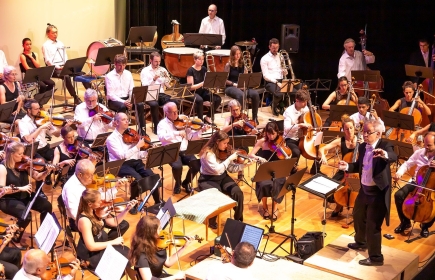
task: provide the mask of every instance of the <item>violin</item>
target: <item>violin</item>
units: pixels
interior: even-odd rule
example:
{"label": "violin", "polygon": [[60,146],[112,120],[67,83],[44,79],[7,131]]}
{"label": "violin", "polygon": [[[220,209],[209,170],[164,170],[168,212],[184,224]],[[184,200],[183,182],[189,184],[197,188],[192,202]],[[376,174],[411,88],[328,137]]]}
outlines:
{"label": "violin", "polygon": [[18,137],[12,137],[8,136],[4,133],[0,132],[0,145],[4,145],[7,142],[21,142],[20,138]]}
{"label": "violin", "polygon": [[244,124],[242,128],[248,134],[252,132],[252,130],[256,129],[256,125],[257,125],[255,120],[250,120],[246,114],[245,113],[241,113],[238,117],[233,117],[233,123],[237,122],[241,120],[245,123]]}
{"label": "violin", "polygon": [[[37,126],[41,126],[46,123],[49,122],[56,126],[64,126],[64,125],[68,120],[69,119],[65,119],[62,115],[58,114],[50,116],[44,111],[40,111],[35,117],[35,122]],[[73,120],[73,124],[81,124],[81,122],[76,120]]]}
{"label": "violin", "polygon": [[235,152],[236,152],[238,156],[236,160],[234,160],[234,163],[241,164],[245,163],[246,160],[254,160],[249,157],[247,152],[243,149],[233,149],[232,145],[227,145],[227,150],[221,151],[220,149],[219,151],[218,158],[222,161],[224,161],[225,160]]}
{"label": "violin", "polygon": [[110,202],[106,202],[102,201],[99,208],[98,208],[94,210],[95,215],[101,219],[103,219],[107,217],[111,212],[119,213],[125,210],[124,204],[125,205],[126,205],[131,202],[129,201],[125,201],[121,198],[115,198],[114,200]]}
{"label": "violin", "polygon": [[51,167],[56,168],[55,166],[50,164],[46,164],[45,160],[42,158],[35,158],[32,160],[27,156],[23,155],[21,161],[15,163],[15,168],[19,171],[24,171],[29,169],[32,163],[33,167],[33,170],[40,172],[45,171],[47,167]]}
{"label": "violin", "polygon": [[[157,240],[157,247],[160,249],[165,249],[170,245],[181,247],[185,245],[186,243],[185,235],[182,232],[178,231],[173,231],[173,240],[171,234],[166,231],[162,230],[159,235],[159,237]],[[192,237],[200,243],[204,240],[203,239],[197,235],[196,235]]]}
{"label": "violin", "polygon": [[72,144],[67,144],[66,147],[69,154],[76,155],[80,156],[83,160],[84,159],[90,158],[89,159],[95,163],[93,164],[100,162],[103,158],[103,153],[99,151],[94,151],[90,148],[89,147],[81,146],[81,142],[80,145],[78,140],[74,140],[76,141]]}
{"label": "violin", "polygon": [[231,262],[231,257],[232,257],[230,253],[220,244],[216,244],[215,247],[215,249],[218,249],[220,251],[221,255],[222,263],[227,263]]}
{"label": "violin", "polygon": [[87,185],[85,188],[98,190],[99,186],[107,189],[115,187],[118,180],[126,180],[130,183],[134,181],[134,177],[127,177],[119,179],[115,177],[115,175],[108,173],[110,174],[107,174],[103,177],[101,177],[96,174],[93,175],[93,179],[91,184]]}
{"label": "violin", "polygon": [[113,112],[109,111],[104,111],[104,110],[101,106],[97,105],[95,108],[91,109],[89,109],[89,114],[88,112],[89,117],[92,117],[96,115],[97,114],[101,114],[101,121],[106,124],[108,124],[112,122],[115,114]]}
{"label": "violin", "polygon": [[124,143],[129,144],[137,144],[142,138],[145,143],[145,144],[142,148],[141,146],[141,150],[146,150],[151,147],[153,146],[153,145],[149,136],[148,135],[142,136],[135,130],[130,128],[128,128],[123,132],[122,137]]}
{"label": "violin", "polygon": [[173,121],[173,123],[176,129],[179,130],[185,130],[186,128],[190,128],[193,130],[198,130],[202,128],[205,125],[199,118],[189,119],[189,117],[185,115],[180,114],[177,119]]}
{"label": "violin", "polygon": [[[46,269],[41,275],[40,278],[43,280],[59,279],[58,278],[59,273],[58,268],[56,262],[49,262]],[[60,275],[66,275],[70,274],[72,270],[71,265],[70,267],[71,262],[67,262],[69,261],[61,256],[60,258],[58,258],[60,270]]]}
{"label": "violin", "polygon": [[283,137],[283,135],[279,135],[273,140],[269,140],[267,144],[268,144],[269,149],[273,152],[277,151],[276,152],[276,154],[279,159],[287,159],[291,157],[292,156],[292,152],[290,148],[286,146],[285,141]]}

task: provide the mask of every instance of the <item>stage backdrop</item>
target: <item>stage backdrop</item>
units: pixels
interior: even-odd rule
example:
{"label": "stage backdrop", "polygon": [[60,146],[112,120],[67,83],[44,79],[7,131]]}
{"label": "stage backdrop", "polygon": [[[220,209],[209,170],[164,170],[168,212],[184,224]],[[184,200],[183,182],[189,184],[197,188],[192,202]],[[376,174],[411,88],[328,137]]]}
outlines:
{"label": "stage backdrop", "polygon": [[[300,44],[299,53],[290,55],[296,77],[303,79],[332,79],[334,89],[337,83],[338,62],[342,52],[344,39],[351,37],[359,42],[358,33],[367,23],[367,49],[376,54],[376,63],[369,66],[374,70],[380,70],[385,82],[385,96],[391,103],[403,96],[401,86],[406,79],[404,65],[409,59],[411,52],[418,50],[418,39],[425,36],[432,42],[435,31],[435,1],[424,0],[419,2],[407,1],[375,0],[359,1],[353,0],[345,1],[306,0],[301,1],[286,0],[127,0],[127,31],[130,26],[149,25],[157,25],[159,38],[157,45],[160,49],[160,39],[163,35],[172,33],[171,20],[176,19],[180,22],[180,33],[198,32],[201,20],[207,15],[207,7],[214,2],[218,8],[217,15],[224,20],[227,38],[223,48],[228,49],[237,41],[248,40],[255,37],[261,50],[260,57],[268,50],[268,40],[274,37],[280,39],[282,24],[300,24]],[[319,101],[325,99],[328,93],[319,93]],[[258,58],[253,70],[260,71]]]}
{"label": "stage backdrop", "polygon": [[[46,39],[45,32],[48,23],[55,25],[58,29],[58,39],[70,48],[67,50],[68,58],[74,58],[85,56],[88,46],[94,41],[106,39],[110,37],[123,37],[125,28],[125,1],[105,0],[76,0],[72,1],[68,0],[40,0],[36,1],[22,0],[2,0],[0,3],[0,49],[4,51],[8,63],[15,66],[19,69],[19,56],[22,51],[22,46],[21,42],[23,38],[27,37],[31,39],[33,44],[32,50],[38,54],[41,65],[43,65],[42,46]],[[115,10],[120,10],[122,14],[115,16]],[[118,26],[124,27],[117,35]]]}

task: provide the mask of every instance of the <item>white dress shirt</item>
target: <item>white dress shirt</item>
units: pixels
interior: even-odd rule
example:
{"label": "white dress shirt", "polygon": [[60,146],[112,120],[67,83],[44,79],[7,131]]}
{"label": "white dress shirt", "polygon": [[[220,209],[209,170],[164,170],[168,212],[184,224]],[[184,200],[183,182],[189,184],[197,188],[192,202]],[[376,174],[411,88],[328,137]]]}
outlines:
{"label": "white dress shirt", "polygon": [[[355,127],[358,131],[359,127],[359,124],[361,121],[364,122],[368,119],[374,119],[374,118],[369,111],[368,113],[367,111],[366,116],[361,115],[359,112],[357,112],[353,114],[349,117],[354,121],[355,125]],[[385,127],[384,123],[380,117],[379,116],[378,120],[382,126],[382,132],[385,132]]]}
{"label": "white dress shirt", "polygon": [[275,55],[273,55],[270,51],[262,57],[260,61],[260,64],[264,79],[269,82],[276,83],[278,78],[279,79],[283,79],[283,75],[281,66],[281,62],[279,54]]}
{"label": "white dress shirt", "polygon": [[[23,140],[23,137],[31,134],[32,133],[38,128],[35,122],[26,114],[18,123],[20,134]],[[40,149],[46,146],[47,145],[46,134],[46,129],[42,129],[35,139],[34,138],[34,142],[39,141],[38,149]]]}
{"label": "white dress shirt", "polygon": [[298,135],[300,126],[298,125],[299,123],[299,117],[303,115],[307,112],[309,112],[309,108],[306,106],[299,111],[296,110],[295,105],[296,104],[293,104],[286,109],[283,115],[284,117],[284,134],[285,138],[289,138],[297,141],[299,139]]}
{"label": "white dress shirt", "polygon": [[[83,102],[77,105],[75,110],[74,119],[82,123],[77,126],[77,132],[80,137],[84,137],[86,134],[86,140],[95,140],[98,134],[107,132],[109,128],[112,128],[112,123],[106,124],[100,120],[101,121],[92,121],[92,119],[89,115],[89,110],[86,105],[86,102]],[[100,104],[98,106],[102,107],[105,112],[109,111],[104,105]]]}
{"label": "white dress shirt", "polygon": [[192,130],[188,129],[185,131],[187,132],[186,137],[180,136],[180,132],[176,129],[172,121],[166,117],[160,121],[157,127],[157,133],[159,140],[163,146],[165,146],[172,143],[176,143],[181,142],[180,151],[184,151],[187,149],[188,141],[201,139],[202,133],[201,129],[197,131]]}
{"label": "white dress shirt", "polygon": [[216,155],[212,152],[208,152],[200,158],[201,165],[200,169],[200,173],[204,175],[214,175],[218,176],[223,174],[226,170],[227,171],[231,173],[235,173],[241,171],[244,167],[246,165],[241,164],[237,164],[227,158],[226,160],[222,161],[216,158]]}
{"label": "white dress shirt", "polygon": [[[41,278],[27,273],[24,270],[24,268],[21,268],[16,274],[13,279],[14,280],[41,280]],[[66,280],[70,280],[74,278],[69,274],[68,275],[62,276],[63,277],[60,279]]]}
{"label": "white dress shirt", "polygon": [[[165,68],[161,67],[155,70],[152,68],[152,64],[142,69],[140,76],[142,86],[164,85],[168,87],[166,83],[166,78],[161,75],[162,72],[165,72],[167,77],[169,77],[168,71]],[[163,86],[161,86],[160,89],[160,93],[164,93],[164,89]],[[154,81],[154,77],[157,75],[161,76],[160,77]]]}
{"label": "white dress shirt", "polygon": [[429,165],[432,160],[434,160],[434,158],[428,158],[426,152],[427,152],[425,148],[424,148],[414,151],[414,152],[408,160],[400,166],[396,173],[399,177],[402,177],[404,173],[414,166],[418,166],[415,170],[415,174],[413,174],[413,178],[416,178],[418,171],[421,167]]}
{"label": "white dress shirt", "polygon": [[373,151],[379,141],[379,138],[376,142],[371,145],[367,143],[363,160],[362,172],[361,177],[361,183],[366,186],[375,186],[376,184],[373,179]]}
{"label": "white dress shirt", "polygon": [[216,16],[212,19],[208,16],[203,19],[202,19],[200,28],[198,33],[209,34],[218,34],[222,35],[222,45],[224,44],[226,37],[224,23],[222,19]]}
{"label": "white dress shirt", "polygon": [[[347,77],[348,81],[351,81],[351,71],[354,70],[366,70],[366,64],[374,63],[375,61],[375,57],[374,55],[368,56],[364,56],[362,52],[358,51],[355,50],[354,55],[355,56],[349,56],[345,50],[339,61],[339,64],[337,77],[339,78],[343,76]],[[365,59],[365,62],[362,60]]]}
{"label": "white dress shirt", "polygon": [[105,77],[106,91],[108,100],[116,101],[124,103],[126,101],[121,98],[129,97],[130,99],[134,85],[133,78],[131,72],[125,69],[120,76],[116,71],[116,69],[111,70]]}
{"label": "white dress shirt", "polygon": [[0,51],[0,73],[3,74],[4,68],[5,67],[8,65],[4,52],[1,49]]}
{"label": "white dress shirt", "polygon": [[72,175],[65,184],[62,190],[62,198],[66,208],[67,216],[75,220],[76,218],[79,204],[82,194],[86,189],[86,188],[79,180],[76,175],[76,174]]}
{"label": "white dress shirt", "polygon": [[240,268],[236,266],[230,262],[231,263],[220,263],[210,267],[209,271],[207,275],[206,280],[243,280],[247,279],[251,280],[255,280],[254,276],[251,272],[251,271],[250,267],[244,268]]}
{"label": "white dress shirt", "polygon": [[425,66],[428,67],[429,67],[429,52],[421,52],[424,60],[425,62]]}
{"label": "white dress shirt", "polygon": [[114,161],[124,159],[126,160],[141,159],[146,157],[147,153],[146,151],[141,151],[137,148],[136,144],[128,144],[124,143],[122,135],[121,135],[116,128],[107,138],[106,143],[109,155],[109,161]]}
{"label": "white dress shirt", "polygon": [[55,65],[55,69],[60,69],[68,59],[68,58],[64,44],[60,41],[59,40],[55,41],[49,39],[43,44],[42,49],[43,54],[45,63],[48,65]]}

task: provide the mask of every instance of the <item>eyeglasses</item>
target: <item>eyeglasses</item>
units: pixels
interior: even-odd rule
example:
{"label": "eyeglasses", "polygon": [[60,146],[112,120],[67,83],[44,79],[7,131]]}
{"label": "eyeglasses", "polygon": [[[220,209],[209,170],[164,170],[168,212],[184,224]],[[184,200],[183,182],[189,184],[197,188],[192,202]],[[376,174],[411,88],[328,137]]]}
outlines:
{"label": "eyeglasses", "polygon": [[209,8],[209,12],[215,12],[217,10],[210,10]]}
{"label": "eyeglasses", "polygon": [[367,135],[368,136],[376,132],[377,131],[368,132],[370,131],[363,131],[363,135]]}

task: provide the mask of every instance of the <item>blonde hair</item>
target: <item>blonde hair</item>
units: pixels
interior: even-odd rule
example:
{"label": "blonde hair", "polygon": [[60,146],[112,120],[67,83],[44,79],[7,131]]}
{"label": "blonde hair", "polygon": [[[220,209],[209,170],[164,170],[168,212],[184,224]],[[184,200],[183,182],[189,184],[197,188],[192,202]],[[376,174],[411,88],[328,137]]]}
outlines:
{"label": "blonde hair", "polygon": [[12,142],[8,144],[5,150],[5,155],[4,164],[7,168],[11,169],[15,168],[15,163],[11,154],[16,153],[20,150],[18,149],[23,149],[25,148],[24,144],[23,144],[19,142]]}
{"label": "blonde hair", "polygon": [[204,53],[202,51],[198,51],[193,54],[194,60],[195,60],[202,56],[203,57],[204,57]]}
{"label": "blonde hair", "polygon": [[210,139],[202,149],[199,155],[201,157],[209,152],[213,152],[216,156],[217,157],[219,153],[218,146],[219,142],[220,142],[229,138],[228,134],[225,132],[221,131],[217,131],[212,135]]}

